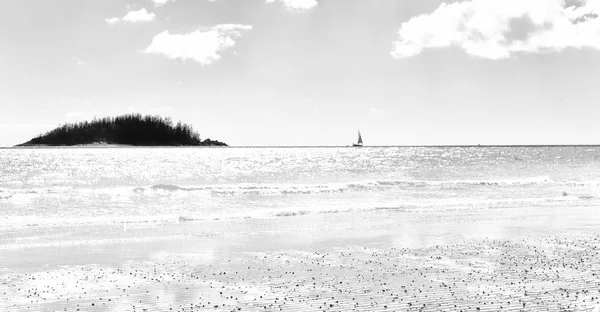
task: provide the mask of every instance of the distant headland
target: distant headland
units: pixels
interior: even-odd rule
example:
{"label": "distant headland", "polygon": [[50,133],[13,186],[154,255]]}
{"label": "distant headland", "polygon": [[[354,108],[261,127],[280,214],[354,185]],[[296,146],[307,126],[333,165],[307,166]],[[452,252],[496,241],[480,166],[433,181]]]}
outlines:
{"label": "distant headland", "polygon": [[209,139],[201,140],[199,134],[193,130],[191,126],[180,122],[174,125],[170,118],[164,118],[157,116],[134,114],[128,114],[115,117],[107,117],[82,122],[65,124],[17,146],[63,146],[86,145],[120,145],[143,146],[228,146],[225,143]]}

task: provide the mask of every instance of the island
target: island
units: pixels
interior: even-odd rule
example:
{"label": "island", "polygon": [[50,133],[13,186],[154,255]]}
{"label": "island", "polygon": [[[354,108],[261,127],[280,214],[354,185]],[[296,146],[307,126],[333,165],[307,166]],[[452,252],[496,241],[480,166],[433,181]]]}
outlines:
{"label": "island", "polygon": [[87,145],[119,145],[142,146],[228,146],[225,143],[209,139],[201,140],[199,135],[190,125],[178,122],[175,126],[170,118],[163,118],[158,116],[135,114],[127,114],[115,117],[106,117],[89,122],[67,123],[17,146],[64,146]]}

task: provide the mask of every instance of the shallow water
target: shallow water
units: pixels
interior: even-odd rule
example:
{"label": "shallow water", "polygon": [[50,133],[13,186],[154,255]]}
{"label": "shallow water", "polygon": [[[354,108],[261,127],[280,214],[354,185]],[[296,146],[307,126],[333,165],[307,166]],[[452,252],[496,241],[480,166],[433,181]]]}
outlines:
{"label": "shallow water", "polygon": [[70,228],[82,239],[80,244],[50,244],[7,249],[0,253],[0,311],[138,311],[241,310],[260,311],[350,311],[474,311],[478,308],[484,311],[597,311],[600,307],[600,270],[600,237],[597,231],[600,221],[597,207],[575,206],[566,209],[562,207],[495,210],[488,213],[424,211],[420,212],[372,211],[306,215],[289,218],[231,220],[212,220],[140,227],[133,232],[120,229],[115,226],[95,225],[86,230]]}

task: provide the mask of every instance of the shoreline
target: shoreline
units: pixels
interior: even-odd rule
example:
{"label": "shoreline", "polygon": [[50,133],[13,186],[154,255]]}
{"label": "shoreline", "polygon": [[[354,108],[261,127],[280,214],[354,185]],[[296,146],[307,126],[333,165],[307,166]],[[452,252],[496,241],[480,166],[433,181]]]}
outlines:
{"label": "shoreline", "polygon": [[[481,213],[468,212],[444,215],[436,212],[416,214],[386,212],[327,215],[308,215],[291,218],[256,220],[222,220],[165,225],[150,225],[140,228],[98,227],[70,230],[70,236],[91,239],[112,235],[116,240],[106,242],[6,250],[0,256],[0,278],[12,282],[0,286],[0,308],[24,310],[72,310],[83,307],[87,311],[167,310],[184,307],[219,310],[300,310],[304,311],[345,310],[391,311],[488,310],[600,310],[600,303],[596,296],[599,291],[600,276],[594,273],[600,265],[600,235],[596,230],[600,223],[595,207],[567,206],[553,209],[533,208],[520,211],[488,211]],[[149,235],[155,236],[155,240],[135,241]],[[44,229],[31,229],[39,236]]]}

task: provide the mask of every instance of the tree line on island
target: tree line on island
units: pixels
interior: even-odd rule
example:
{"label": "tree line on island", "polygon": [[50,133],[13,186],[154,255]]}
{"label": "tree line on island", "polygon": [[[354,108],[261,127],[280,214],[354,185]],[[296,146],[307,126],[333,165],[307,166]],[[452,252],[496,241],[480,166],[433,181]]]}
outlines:
{"label": "tree line on island", "polygon": [[208,139],[202,141],[199,135],[189,124],[178,122],[175,126],[171,119],[158,116],[135,114],[128,114],[115,117],[108,117],[75,123],[67,123],[17,146],[49,145],[54,146],[66,146],[101,143],[140,146],[228,146],[225,143]]}

